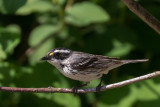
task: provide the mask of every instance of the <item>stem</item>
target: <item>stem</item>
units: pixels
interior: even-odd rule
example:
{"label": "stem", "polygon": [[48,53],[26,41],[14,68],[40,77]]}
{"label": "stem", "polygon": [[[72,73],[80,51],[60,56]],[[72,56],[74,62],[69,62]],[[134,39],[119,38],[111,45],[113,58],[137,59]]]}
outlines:
{"label": "stem", "polygon": [[133,0],[121,0],[128,8],[140,18],[146,23],[159,34],[160,34],[160,22],[146,10],[139,4]]}

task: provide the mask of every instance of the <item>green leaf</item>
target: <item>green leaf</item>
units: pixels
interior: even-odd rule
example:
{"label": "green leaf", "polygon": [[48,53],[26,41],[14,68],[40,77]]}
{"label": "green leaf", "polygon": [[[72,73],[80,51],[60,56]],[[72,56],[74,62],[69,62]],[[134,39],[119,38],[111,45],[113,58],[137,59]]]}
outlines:
{"label": "green leaf", "polygon": [[47,1],[42,0],[44,1],[38,0],[34,1],[29,2],[25,5],[19,9],[18,10],[16,13],[20,15],[26,15],[30,14],[34,12],[40,12],[55,11],[56,10],[56,6],[55,6],[50,2],[46,0]]}
{"label": "green leaf", "polygon": [[53,48],[54,46],[54,39],[49,39],[47,40],[34,50],[34,51],[29,57],[29,61],[31,65],[33,65],[40,61],[40,58],[47,54],[49,50]]}
{"label": "green leaf", "polygon": [[[23,78],[27,77],[28,81],[34,81],[32,82],[34,86],[34,87],[38,87],[42,86],[47,87],[66,88],[71,88],[70,83],[68,78],[67,78],[63,75],[51,65],[47,63],[47,64],[42,63],[38,63],[33,67],[34,72],[29,76],[24,75]],[[80,105],[80,101],[79,97],[76,97],[72,94],[62,94],[56,93],[52,94],[40,93],[35,93],[35,94],[38,98],[50,100],[48,101],[53,102],[57,105],[60,105],[55,107],[59,107],[63,106],[67,107],[79,107]],[[31,83],[24,81],[24,85],[25,84],[27,83],[29,86]]]}
{"label": "green leaf", "polygon": [[106,91],[101,93],[101,95],[99,99],[100,99],[100,101],[98,105],[98,107],[107,107],[105,106],[110,107],[118,107],[116,106],[121,107],[130,107],[130,105],[134,103],[135,99],[133,95],[137,92],[134,92],[137,90],[134,88],[132,89],[131,87],[127,86],[119,88]]}
{"label": "green leaf", "polygon": [[128,54],[129,54],[129,53],[133,48],[133,46],[131,44],[127,43],[123,43],[117,40],[113,40],[113,49],[109,52],[106,54],[109,56],[120,56],[118,57],[124,56]]}
{"label": "green leaf", "polygon": [[53,97],[54,101],[62,106],[69,107],[80,107],[80,101],[78,97],[76,97],[72,94],[63,94],[55,93]]}
{"label": "green leaf", "polygon": [[[138,93],[139,97],[138,98],[143,101],[154,100],[154,99],[158,99],[160,94],[160,85],[158,85],[152,80],[146,80],[148,81],[144,81],[141,85],[142,86],[138,89],[139,91],[139,95]],[[150,97],[145,97],[148,96]]]}
{"label": "green leaf", "polygon": [[58,30],[59,30],[59,26],[47,25],[41,25],[39,26],[32,31],[29,39],[29,45],[32,46],[36,46],[37,45],[43,40]]}
{"label": "green leaf", "polygon": [[4,59],[6,58],[6,54],[9,54],[7,53],[11,54],[16,46],[19,44],[20,40],[20,28],[16,25],[10,25],[5,28],[0,27],[0,53],[2,53],[2,56],[0,56],[0,59]]}
{"label": "green leaf", "polygon": [[[57,81],[60,76],[59,77],[59,74],[57,78],[56,75],[54,75],[54,72],[57,72],[59,71],[55,71],[55,70],[53,66],[44,61],[38,61],[42,63],[38,63],[30,67],[30,66],[21,67],[15,71],[19,73],[16,76],[15,82],[17,86],[30,87],[47,87],[52,86],[52,83],[56,81]],[[25,82],[24,80],[25,77]],[[53,73],[52,71],[54,71]]]}
{"label": "green leaf", "polygon": [[[143,107],[141,106],[148,107],[152,107],[150,106],[154,107],[158,107],[159,104],[160,106],[160,96],[159,98],[160,94],[160,86],[158,82],[157,84],[152,81],[154,80],[146,80],[148,81],[144,84],[143,85],[140,89],[140,92],[138,93],[139,97],[139,101],[136,103],[136,107]],[[160,80],[159,78],[155,78],[158,79]]]}
{"label": "green leaf", "polygon": [[132,107],[133,105],[137,107],[143,107],[141,106],[149,107],[153,105],[153,100],[156,104],[154,105],[158,105],[160,104],[159,100],[160,90],[160,85],[158,85],[159,83],[156,84],[153,80],[146,80],[148,81],[141,82],[127,86],[115,89],[109,90],[105,92],[102,93],[105,93],[101,95],[100,98],[100,102],[98,103],[98,107],[128,107]]}
{"label": "green leaf", "polygon": [[14,84],[13,79],[15,76],[16,72],[13,66],[9,66],[12,64],[11,63],[5,62],[1,63],[0,64],[0,83],[4,85],[10,86]]}
{"label": "green leaf", "polygon": [[8,14],[16,12],[18,8],[20,8],[22,6],[26,3],[26,0],[3,0],[1,1],[2,9],[2,13]]}
{"label": "green leaf", "polygon": [[39,26],[32,31],[29,39],[29,45],[32,47],[36,46],[37,47],[34,51],[30,56],[29,58],[30,64],[34,64],[40,60],[40,58],[47,54],[49,50],[53,48],[54,46],[54,39],[50,38],[48,38],[50,35],[58,31],[60,27],[59,25],[55,26],[51,25],[41,25]]}
{"label": "green leaf", "polygon": [[110,17],[105,10],[104,10],[99,6],[90,2],[80,2],[82,3],[78,3],[74,5],[70,8],[69,8],[67,12],[68,16],[66,17],[66,21],[71,24],[73,24],[79,26],[83,26],[93,23],[101,23],[109,20],[110,18]]}
{"label": "green leaf", "polygon": [[3,51],[2,46],[0,43],[0,60],[8,58],[7,57],[7,56],[5,52]]}

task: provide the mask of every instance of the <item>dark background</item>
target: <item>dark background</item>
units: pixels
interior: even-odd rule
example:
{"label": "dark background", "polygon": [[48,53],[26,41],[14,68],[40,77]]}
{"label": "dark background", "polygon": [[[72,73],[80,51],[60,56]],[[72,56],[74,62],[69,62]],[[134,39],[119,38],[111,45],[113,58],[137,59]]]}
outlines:
{"label": "dark background", "polygon": [[[120,0],[0,0],[0,86],[36,88],[46,87],[69,88],[79,85],[82,83],[65,77],[51,65],[46,62],[38,60],[42,57],[51,49],[58,47],[63,47],[71,49],[71,50],[80,51],[96,54],[105,55],[112,57],[120,57],[120,59],[149,59],[149,62],[134,64],[129,64],[113,70],[107,75],[104,78],[103,84],[109,84],[121,81],[139,76],[159,70],[160,70],[160,36],[126,7]],[[58,93],[50,94],[52,93],[18,93],[0,92],[0,107],[17,107],[21,106],[26,107],[32,106],[47,107],[83,107],[81,106],[96,107],[159,107],[160,103],[160,77],[155,78],[115,89],[104,91],[106,92],[97,93],[79,94],[77,97],[72,94]],[[139,0],[139,3],[158,19],[160,19],[160,0]],[[91,82],[91,84],[87,87],[96,87],[100,81],[99,79]]]}

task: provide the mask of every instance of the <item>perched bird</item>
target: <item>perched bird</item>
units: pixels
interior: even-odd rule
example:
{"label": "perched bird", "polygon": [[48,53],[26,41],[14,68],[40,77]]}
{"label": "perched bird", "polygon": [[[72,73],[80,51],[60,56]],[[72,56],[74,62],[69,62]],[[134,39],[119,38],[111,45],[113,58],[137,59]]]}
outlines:
{"label": "perched bird", "polygon": [[[82,85],[83,86],[75,87],[73,88],[73,92],[76,93],[77,93],[77,89],[80,87],[88,85],[91,80],[94,80],[103,76],[103,74],[106,74],[111,70],[125,64],[131,63],[135,63],[148,61],[148,59],[134,60],[118,60],[117,58],[105,56],[100,55],[96,55],[82,52],[74,51],[68,50],[70,49],[60,48],[56,48],[49,51],[47,55],[41,58],[41,60],[45,60],[47,61],[54,66],[65,76],[74,80],[83,81],[87,83]],[[101,81],[97,87],[97,91],[101,91],[100,90],[102,79],[101,80]]]}

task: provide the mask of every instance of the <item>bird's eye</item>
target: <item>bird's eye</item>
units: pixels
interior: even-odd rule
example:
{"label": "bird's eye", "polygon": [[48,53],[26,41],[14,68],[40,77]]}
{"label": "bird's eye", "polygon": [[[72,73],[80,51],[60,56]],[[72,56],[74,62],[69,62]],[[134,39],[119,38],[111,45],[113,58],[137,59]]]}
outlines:
{"label": "bird's eye", "polygon": [[59,60],[63,60],[67,58],[68,56],[69,58],[69,53],[62,53],[56,52],[56,54],[55,52],[53,56],[55,56],[53,57]]}
{"label": "bird's eye", "polygon": [[55,54],[54,52],[54,57],[57,59],[59,59],[60,55],[60,53],[56,52]]}

